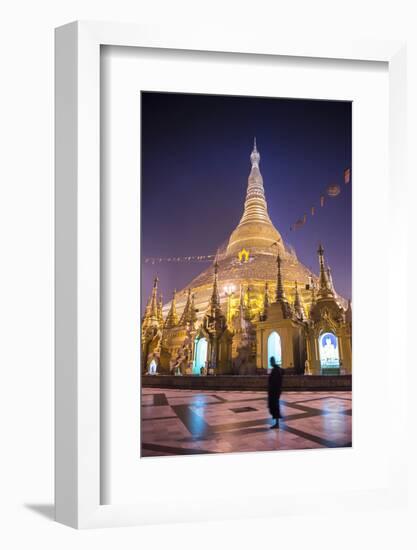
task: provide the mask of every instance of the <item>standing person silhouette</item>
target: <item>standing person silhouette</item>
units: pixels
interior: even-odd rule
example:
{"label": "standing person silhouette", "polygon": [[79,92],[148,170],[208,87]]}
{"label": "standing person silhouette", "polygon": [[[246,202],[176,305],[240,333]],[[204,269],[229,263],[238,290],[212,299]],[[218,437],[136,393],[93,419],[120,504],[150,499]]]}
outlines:
{"label": "standing person silhouette", "polygon": [[280,404],[279,399],[281,394],[282,378],[282,370],[276,362],[275,357],[270,357],[270,364],[272,369],[269,375],[268,384],[268,407],[271,415],[275,421],[275,424],[271,425],[271,429],[279,429],[279,418],[281,417],[280,410]]}

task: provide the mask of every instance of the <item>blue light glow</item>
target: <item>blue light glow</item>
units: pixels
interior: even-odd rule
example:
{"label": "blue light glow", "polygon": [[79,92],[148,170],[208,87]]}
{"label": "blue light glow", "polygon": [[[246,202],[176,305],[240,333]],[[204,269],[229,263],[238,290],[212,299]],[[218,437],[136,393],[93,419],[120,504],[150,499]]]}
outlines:
{"label": "blue light glow", "polygon": [[280,337],[278,333],[274,331],[269,335],[268,340],[268,368],[270,368],[270,361],[271,357],[274,357],[277,364],[281,365],[282,361],[281,352],[281,341]]}
{"label": "blue light glow", "polygon": [[207,360],[207,352],[208,344],[207,339],[203,337],[196,341],[196,348],[195,359],[193,369],[193,374],[200,374],[202,366],[203,368]]}
{"label": "blue light glow", "polygon": [[319,347],[321,368],[339,368],[340,366],[339,354],[337,337],[331,332],[327,332],[322,334],[319,338]]}

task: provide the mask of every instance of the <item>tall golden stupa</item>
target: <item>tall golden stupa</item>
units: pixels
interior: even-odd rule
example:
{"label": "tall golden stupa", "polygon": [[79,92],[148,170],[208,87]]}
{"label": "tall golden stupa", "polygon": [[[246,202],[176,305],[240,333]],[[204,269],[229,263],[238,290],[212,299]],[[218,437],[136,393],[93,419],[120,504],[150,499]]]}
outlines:
{"label": "tall golden stupa", "polygon": [[[326,326],[339,339],[340,354],[349,355],[350,330],[346,323],[350,324],[350,304],[335,292],[329,268],[325,265],[323,248],[319,249],[319,278],[299,261],[294,251],[287,246],[269,217],[262,176],[260,170],[260,156],[255,139],[250,157],[251,165],[242,217],[224,247],[217,252],[215,262],[194,279],[183,289],[175,293],[172,300],[163,306],[158,299],[157,278],[142,323],[142,347],[143,367],[146,372],[153,356],[159,367],[159,372],[171,372],[181,364],[180,374],[198,374],[205,371],[202,365],[206,365],[209,373],[222,374],[230,373],[241,374],[253,373],[268,367],[268,353],[264,350],[263,335],[275,332],[279,335],[279,353],[284,367],[305,370],[305,364],[311,364],[314,372],[321,369],[319,350],[315,342]],[[205,349],[198,345],[206,340]]]}
{"label": "tall golden stupa", "polygon": [[[260,158],[255,139],[253,150],[250,156],[251,167],[242,217],[229,239],[227,246],[217,254],[218,270],[218,280],[221,302],[226,308],[226,302],[230,302],[228,305],[232,312],[239,306],[241,288],[244,293],[252,318],[262,310],[266,281],[272,298],[276,290],[276,259],[278,252],[282,260],[283,283],[289,297],[295,297],[294,283],[297,281],[301,296],[307,311],[311,302],[311,292],[306,289],[306,285],[311,285],[312,280],[317,280],[315,275],[297,259],[295,252],[286,246],[279,232],[274,226],[269,216],[260,166]],[[185,307],[189,288],[193,294],[198,318],[203,315],[210,297],[213,277],[213,266],[210,266],[176,294],[176,303],[179,311]],[[164,314],[168,314],[170,302],[163,307]],[[233,295],[228,297],[226,293],[234,289]]]}

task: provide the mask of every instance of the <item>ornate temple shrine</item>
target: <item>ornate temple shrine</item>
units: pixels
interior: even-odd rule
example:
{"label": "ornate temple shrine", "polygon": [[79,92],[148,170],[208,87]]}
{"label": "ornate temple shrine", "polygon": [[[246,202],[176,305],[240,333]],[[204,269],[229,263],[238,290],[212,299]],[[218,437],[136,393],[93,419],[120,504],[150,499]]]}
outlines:
{"label": "ornate temple shrine", "polygon": [[318,248],[318,277],[299,261],[294,251],[288,248],[269,217],[260,167],[260,156],[255,142],[250,158],[251,165],[243,214],[226,247],[218,252],[215,262],[188,284],[186,288],[174,294],[171,301],[164,305],[158,291],[157,277],[142,320],[141,348],[142,368],[144,373],[187,375],[266,374],[271,356],[289,373],[306,374],[351,374],[352,319],[351,304],[336,293],[330,270],[326,263],[323,247]]}

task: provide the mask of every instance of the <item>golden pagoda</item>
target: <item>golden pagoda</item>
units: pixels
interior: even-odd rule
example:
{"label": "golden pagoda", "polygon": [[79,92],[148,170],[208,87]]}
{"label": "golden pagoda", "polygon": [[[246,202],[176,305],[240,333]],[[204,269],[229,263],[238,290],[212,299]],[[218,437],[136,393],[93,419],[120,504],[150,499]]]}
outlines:
{"label": "golden pagoda", "polygon": [[[298,281],[301,295],[304,305],[308,310],[311,300],[311,293],[305,288],[318,278],[298,260],[294,251],[286,246],[279,232],[273,225],[268,213],[262,176],[259,168],[260,158],[255,139],[253,150],[250,156],[251,167],[242,217],[229,239],[227,246],[217,254],[218,270],[218,282],[220,289],[220,299],[223,306],[230,299],[232,312],[238,308],[240,297],[240,287],[246,292],[251,318],[255,317],[262,310],[265,284],[267,282],[272,297],[276,291],[276,257],[280,254],[282,266],[283,285],[289,296],[293,296],[294,281]],[[177,308],[181,311],[185,306],[188,289],[192,289],[195,299],[195,304],[198,311],[197,316],[201,318],[210,297],[214,266],[210,266],[188,284],[186,288],[177,293]],[[229,299],[222,290],[228,287],[236,290]],[[170,303],[164,305],[164,315],[168,313]]]}
{"label": "golden pagoda", "polygon": [[[151,357],[159,357],[159,373],[186,374],[253,374],[267,371],[269,358],[268,346],[278,356],[283,367],[298,372],[321,372],[325,363],[318,358],[320,350],[309,336],[314,323],[310,317],[317,309],[316,304],[325,300],[335,303],[332,313],[338,312],[336,325],[329,326],[335,334],[350,334],[348,330],[340,332],[337,323],[345,322],[346,301],[335,293],[329,267],[324,266],[323,248],[319,249],[320,277],[315,275],[299,261],[294,251],[287,246],[269,217],[260,165],[260,156],[255,139],[250,158],[251,166],[242,216],[224,248],[217,253],[215,262],[189,283],[186,288],[174,294],[174,299],[161,307],[157,300],[155,285],[142,323],[142,355],[144,372]],[[350,365],[341,367],[342,360],[332,362],[331,347],[338,346],[338,352],[348,354],[347,348],[330,336],[325,342],[329,371],[350,372]],[[266,335],[268,331],[276,333],[275,348]],[[323,322],[315,337],[319,338],[324,326]]]}

